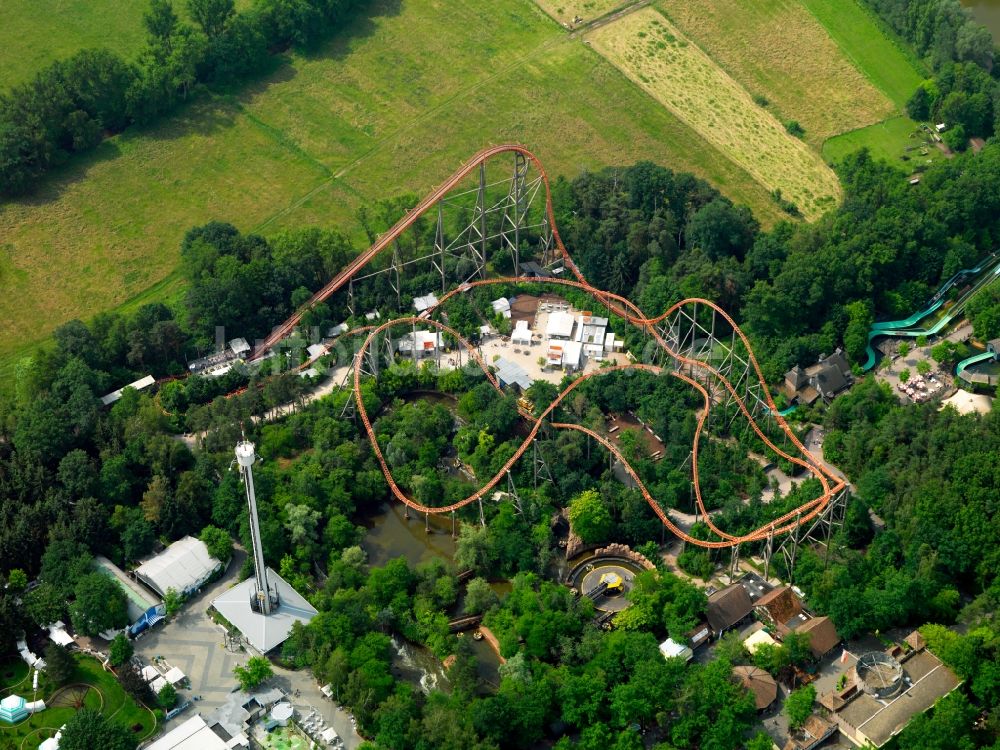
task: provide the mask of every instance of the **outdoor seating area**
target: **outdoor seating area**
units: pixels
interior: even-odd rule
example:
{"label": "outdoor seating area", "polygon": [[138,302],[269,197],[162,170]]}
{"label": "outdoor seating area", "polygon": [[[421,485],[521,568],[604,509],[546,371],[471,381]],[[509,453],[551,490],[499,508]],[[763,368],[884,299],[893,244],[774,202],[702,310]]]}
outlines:
{"label": "outdoor seating area", "polygon": [[945,386],[933,373],[925,377],[919,375],[904,382],[897,383],[898,390],[915,403],[922,403],[927,401],[941,393]]}

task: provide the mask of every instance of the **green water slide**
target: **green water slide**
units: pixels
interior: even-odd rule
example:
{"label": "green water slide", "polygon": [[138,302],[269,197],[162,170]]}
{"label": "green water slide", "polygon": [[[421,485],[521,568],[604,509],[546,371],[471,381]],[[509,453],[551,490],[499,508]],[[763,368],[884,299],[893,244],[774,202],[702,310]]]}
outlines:
{"label": "green water slide", "polygon": [[[927,307],[902,320],[886,321],[873,324],[868,334],[867,358],[862,368],[866,372],[875,366],[876,354],[871,342],[879,336],[906,337],[933,336],[941,331],[963,312],[966,304],[973,296],[1000,276],[1000,256],[994,252],[974,268],[960,271],[951,277],[936,293]],[[938,311],[944,303],[944,296],[950,289],[971,276],[984,273],[988,271],[974,283],[972,287],[959,298],[948,312],[929,328],[912,328],[920,321]]]}
{"label": "green water slide", "polygon": [[971,366],[980,362],[987,361],[993,359],[995,355],[991,352],[987,352],[979,353],[963,360],[958,363],[956,367],[956,375],[961,375],[964,370]]}

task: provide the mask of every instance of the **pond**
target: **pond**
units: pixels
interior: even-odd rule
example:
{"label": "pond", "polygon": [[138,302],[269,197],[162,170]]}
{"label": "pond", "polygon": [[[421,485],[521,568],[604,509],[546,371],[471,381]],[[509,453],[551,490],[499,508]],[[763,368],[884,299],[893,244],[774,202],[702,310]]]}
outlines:
{"label": "pond", "polygon": [[995,41],[1000,44],[1000,0],[961,0],[963,6],[970,9],[977,20],[988,28],[992,34]]}
{"label": "pond", "polygon": [[451,563],[456,549],[450,519],[432,515],[427,519],[410,510],[407,520],[405,506],[399,502],[387,502],[380,507],[378,513],[362,521],[368,530],[361,544],[368,556],[369,563],[374,566],[383,566],[392,559],[403,556],[411,566],[437,558]]}

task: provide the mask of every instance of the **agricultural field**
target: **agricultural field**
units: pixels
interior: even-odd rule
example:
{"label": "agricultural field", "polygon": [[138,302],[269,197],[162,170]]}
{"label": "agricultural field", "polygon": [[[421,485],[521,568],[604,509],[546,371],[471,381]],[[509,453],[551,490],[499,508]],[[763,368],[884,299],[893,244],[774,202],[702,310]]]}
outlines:
{"label": "agricultural field", "polygon": [[586,23],[613,11],[622,6],[628,4],[628,0],[537,0],[537,4],[549,15],[560,23],[566,25],[572,24],[574,18],[579,17]]}
{"label": "agricultural field", "polygon": [[317,54],[292,57],[269,78],[247,88],[238,96],[202,100],[151,129],[125,133],[55,173],[33,197],[0,205],[0,378],[9,382],[15,361],[69,318],[88,318],[101,310],[177,296],[179,244],[187,228],[211,219],[230,221],[242,229],[269,232],[309,224],[341,228],[363,242],[355,210],[372,199],[431,189],[476,150],[488,144],[516,140],[535,150],[553,174],[577,175],[583,169],[647,159],[708,178],[733,200],[749,205],[766,225],[782,215],[764,187],[679,119],[624,78],[620,72],[524,0],[502,0],[486,5],[468,0],[445,3],[417,0],[400,5],[388,2]]}
{"label": "agricultural field", "polygon": [[804,139],[818,150],[828,137],[878,122],[895,113],[895,106],[846,56],[815,17],[797,0],[772,0],[748,3],[743,0],[687,0],[683,2],[658,2],[657,6],[689,40],[693,41],[750,93],[767,99],[769,108],[781,121],[796,120],[805,128]]}
{"label": "agricultural field", "polygon": [[654,8],[643,8],[587,35],[591,44],[645,91],[770,190],[780,190],[785,198],[794,202],[807,219],[814,219],[834,205],[841,192],[835,174],[809,146],[790,135],[776,118],[753,101],[751,95]]}
{"label": "agricultural field", "polygon": [[919,124],[904,116],[898,116],[856,131],[845,133],[829,140],[823,146],[823,157],[833,163],[837,163],[849,154],[867,146],[874,158],[882,159],[904,170],[913,171],[919,166],[925,166],[945,158],[945,154],[931,142],[927,133],[919,130]]}
{"label": "agricultural field", "polygon": [[912,51],[899,42],[889,37],[879,21],[856,0],[801,0],[802,4],[814,15],[845,54],[896,106],[900,112],[924,76],[923,67]]}

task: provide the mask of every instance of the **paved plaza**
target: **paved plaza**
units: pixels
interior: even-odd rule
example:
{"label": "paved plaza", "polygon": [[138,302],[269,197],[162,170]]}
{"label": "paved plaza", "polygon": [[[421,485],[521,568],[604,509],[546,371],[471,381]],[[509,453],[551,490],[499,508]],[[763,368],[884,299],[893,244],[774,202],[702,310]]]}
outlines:
{"label": "paved plaza", "polygon": [[[187,601],[182,611],[170,621],[158,626],[135,641],[135,653],[147,664],[160,657],[168,664],[180,668],[190,680],[190,689],[179,690],[181,698],[192,701],[192,706],[164,726],[167,732],[197,712],[207,716],[224,704],[227,695],[238,687],[232,669],[250,658],[249,652],[226,646],[223,629],[208,617],[207,611],[216,596],[238,582],[238,575],[247,554],[241,550],[236,550],[223,577]],[[266,684],[284,690],[301,717],[314,711],[339,733],[348,749],[356,748],[362,741],[354,730],[350,715],[322,695],[311,672],[305,670],[294,672],[274,667],[275,676]]]}

